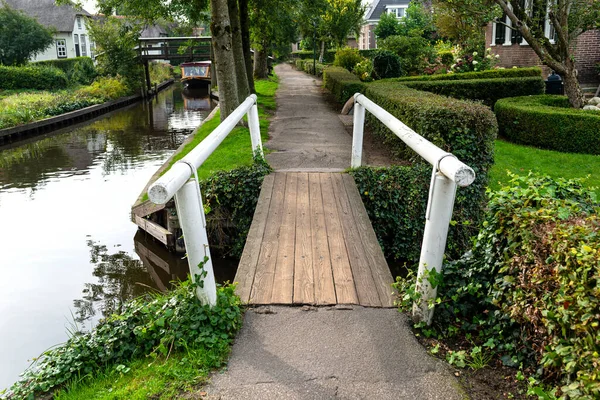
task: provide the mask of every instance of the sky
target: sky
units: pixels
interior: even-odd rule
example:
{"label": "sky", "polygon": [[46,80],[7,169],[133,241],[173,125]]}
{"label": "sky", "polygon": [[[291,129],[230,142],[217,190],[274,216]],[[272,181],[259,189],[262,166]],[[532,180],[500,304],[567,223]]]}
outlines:
{"label": "sky", "polygon": [[93,14],[95,14],[97,11],[96,4],[96,0],[82,0],[83,8],[87,11]]}

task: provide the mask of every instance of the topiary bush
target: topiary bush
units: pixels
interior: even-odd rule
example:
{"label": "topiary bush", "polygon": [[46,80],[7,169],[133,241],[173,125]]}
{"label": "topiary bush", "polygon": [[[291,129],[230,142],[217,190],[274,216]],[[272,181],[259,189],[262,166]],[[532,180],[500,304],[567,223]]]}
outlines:
{"label": "topiary bush", "polygon": [[316,73],[315,71],[313,62],[309,60],[310,61],[304,61],[303,68],[304,72],[314,75],[320,78],[323,74],[324,65],[319,63],[316,63]]}
{"label": "topiary bush", "polygon": [[295,66],[297,70],[303,71],[304,69],[304,63],[307,62],[303,59],[296,59],[295,62]]}
{"label": "topiary bush", "polygon": [[[489,200],[485,219],[474,246],[463,258],[445,265],[440,283],[433,327],[439,336],[468,335],[473,343],[485,345],[487,352],[494,353],[505,365],[524,368],[526,372],[554,387],[553,394],[539,397],[550,399],[597,399],[600,395],[600,376],[597,369],[600,364],[600,258],[600,204],[593,191],[583,187],[580,180],[554,179],[530,175],[526,177],[513,176],[509,186],[488,194]],[[537,388],[533,393],[541,394],[543,389]]]}
{"label": "topiary bush", "polygon": [[[392,77],[404,75],[408,75],[422,73],[426,65],[428,59],[434,60],[434,50],[427,39],[420,36],[406,36],[394,35],[378,41],[378,46],[382,51],[386,50],[398,55],[400,62],[401,75],[387,76],[385,77]],[[376,54],[375,58],[379,57]]]}
{"label": "topiary bush", "polygon": [[600,154],[600,113],[570,108],[567,97],[552,95],[540,95],[536,96],[518,97],[499,100],[494,107],[501,135],[512,142],[565,152],[592,154]]}
{"label": "topiary bush", "polygon": [[401,67],[401,60],[399,56],[394,53],[390,51],[384,50],[379,50],[373,58],[373,73],[376,79],[382,79],[398,77],[403,74]]}
{"label": "topiary bush", "polygon": [[531,67],[529,68],[496,69],[476,72],[467,72],[458,74],[454,73],[435,75],[426,75],[403,77],[390,79],[388,80],[394,82],[409,81],[432,81],[461,80],[484,79],[492,79],[526,77],[542,77],[542,70],[538,67]]}
{"label": "topiary bush", "polygon": [[334,66],[338,66],[347,69],[348,71],[352,71],[356,65],[362,61],[363,57],[359,54],[358,49],[348,47],[337,50],[333,64]]}
{"label": "topiary bush", "polygon": [[334,96],[338,103],[343,104],[357,92],[363,92],[365,88],[365,84],[354,74],[343,68],[339,67],[325,67],[323,73],[323,77],[324,85]]}
{"label": "topiary bush", "polygon": [[[471,102],[458,100],[408,88],[399,83],[380,81],[366,85],[365,95],[421,135],[441,148],[456,155],[459,159],[474,169],[476,176],[475,182],[467,188],[460,188],[457,193],[454,215],[455,224],[450,228],[447,250],[448,257],[457,258],[470,247],[470,237],[476,234],[476,230],[482,216],[489,170],[493,163],[494,140],[497,134],[497,125],[493,113],[485,106]],[[383,193],[378,194],[383,199],[377,207],[367,208],[375,230],[387,256],[417,262],[422,235],[423,216],[414,221],[404,217],[394,220],[390,212],[386,212],[386,207],[396,207],[395,213],[402,216],[414,216],[409,209],[423,207],[418,201],[426,197],[429,185],[427,176],[414,171],[414,175],[399,178],[404,186],[407,179],[423,192],[418,195],[411,195],[415,200],[405,204],[386,201]],[[397,156],[413,164],[416,168],[426,162],[423,160],[368,112],[367,121],[373,132]],[[369,195],[384,190],[388,182],[381,183],[370,178],[366,180],[373,183],[361,190],[364,202],[375,201],[369,199]],[[415,235],[407,235],[406,239],[399,237],[389,242],[390,232],[405,230],[401,224],[408,224],[415,229]],[[425,170],[431,172],[431,166],[426,163]],[[404,174],[403,170],[399,170],[398,174]]]}
{"label": "topiary bush", "polygon": [[518,96],[543,94],[545,90],[544,80],[540,77],[524,77],[497,79],[448,80],[417,81],[417,82],[405,81],[401,82],[408,87],[460,99],[481,101],[486,105],[492,107],[499,99]]}
{"label": "topiary bush", "polygon": [[14,67],[0,66],[0,89],[16,90],[20,89],[54,90],[66,88],[68,85],[67,75],[61,70],[54,67]]}

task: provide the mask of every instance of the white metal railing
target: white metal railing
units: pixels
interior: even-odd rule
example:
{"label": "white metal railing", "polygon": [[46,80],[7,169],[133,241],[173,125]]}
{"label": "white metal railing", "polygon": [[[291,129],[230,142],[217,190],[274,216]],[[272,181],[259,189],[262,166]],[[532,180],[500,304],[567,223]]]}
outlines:
{"label": "white metal railing", "polygon": [[197,170],[215,150],[243,117],[247,114],[253,154],[263,156],[256,95],[252,94],[225,119],[212,133],[180,160],[173,165],[170,170],[151,185],[148,192],[150,200],[156,204],[164,204],[174,197],[185,244],[190,272],[192,279],[205,272],[203,285],[197,288],[197,297],[205,304],[216,305],[216,287],[206,228],[206,219],[197,174]]}
{"label": "white metal railing", "polygon": [[433,308],[429,306],[430,301],[436,298],[437,288],[432,287],[427,277],[432,269],[441,274],[442,265],[449,225],[451,220],[457,185],[462,187],[470,185],[475,179],[475,172],[452,154],[444,151],[419,135],[392,115],[360,93],[355,93],[354,98],[354,123],[351,167],[355,168],[361,166],[365,115],[365,110],[369,111],[386,126],[407,145],[432,165],[433,169],[428,199],[424,235],[421,249],[417,281],[417,290],[420,294],[420,299],[413,304],[413,319],[417,321],[425,321],[429,326],[433,317]]}

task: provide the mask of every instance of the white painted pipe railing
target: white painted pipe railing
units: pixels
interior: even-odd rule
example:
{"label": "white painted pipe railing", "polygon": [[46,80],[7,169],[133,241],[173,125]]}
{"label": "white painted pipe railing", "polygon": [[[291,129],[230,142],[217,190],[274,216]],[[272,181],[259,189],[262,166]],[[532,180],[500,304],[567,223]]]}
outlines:
{"label": "white painted pipe railing", "polygon": [[174,164],[167,172],[150,186],[148,193],[150,200],[156,204],[164,204],[174,197],[178,215],[183,234],[191,278],[195,279],[196,275],[201,276],[205,272],[203,287],[197,287],[197,297],[205,304],[216,305],[216,287],[206,228],[206,219],[197,174],[197,170],[223,141],[243,117],[247,114],[253,154],[263,156],[256,95],[252,94],[241,104],[208,136],[185,156]]}
{"label": "white painted pipe railing", "polygon": [[456,190],[457,185],[462,187],[470,185],[475,180],[475,174],[473,170],[450,153],[444,151],[419,135],[392,115],[360,93],[354,95],[354,123],[351,167],[356,168],[361,166],[365,115],[366,109],[386,126],[407,145],[433,166],[426,216],[424,235],[421,249],[417,281],[417,290],[421,298],[413,304],[413,319],[418,322],[423,321],[430,325],[433,317],[433,307],[430,303],[436,298],[437,289],[430,284],[428,277],[432,270],[441,273],[448,231],[453,209]]}

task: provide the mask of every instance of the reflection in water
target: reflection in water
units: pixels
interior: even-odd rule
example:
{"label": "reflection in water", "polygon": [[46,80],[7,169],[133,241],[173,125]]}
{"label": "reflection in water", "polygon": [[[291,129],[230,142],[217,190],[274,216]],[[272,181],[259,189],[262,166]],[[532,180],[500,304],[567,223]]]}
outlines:
{"label": "reflection in water", "polygon": [[[119,308],[122,302],[151,288],[165,288],[174,275],[179,276],[168,261],[170,274],[163,276],[153,272],[138,260],[132,238],[138,229],[130,220],[130,208],[149,178],[210,111],[185,110],[180,88],[176,86],[162,92],[153,101],[133,105],[99,117],[94,120],[22,142],[0,147],[0,308],[0,390],[14,382],[28,365],[28,360],[67,338],[65,326],[72,320],[71,311],[80,319],[92,323],[103,315]],[[73,311],[73,299],[78,299]]]}

